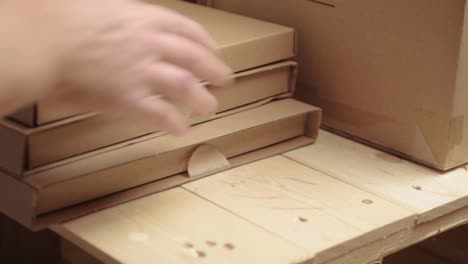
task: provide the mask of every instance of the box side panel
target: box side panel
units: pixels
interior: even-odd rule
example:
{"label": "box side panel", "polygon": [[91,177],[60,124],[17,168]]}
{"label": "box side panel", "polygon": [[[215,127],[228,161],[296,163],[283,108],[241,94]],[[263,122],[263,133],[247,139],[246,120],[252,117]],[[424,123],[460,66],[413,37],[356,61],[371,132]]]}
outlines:
{"label": "box side panel", "polygon": [[27,157],[27,153],[26,136],[20,134],[7,126],[0,124],[0,168],[5,171],[19,177],[22,175],[26,163]]}
{"label": "box side panel", "polygon": [[19,180],[13,177],[2,172],[0,172],[0,210],[2,213],[15,220],[26,227],[31,228],[34,215],[33,213],[35,205],[35,190]]}
{"label": "box side panel", "polygon": [[468,114],[468,17],[466,17],[468,13],[468,6],[465,1],[465,6],[464,10],[465,14],[463,26],[461,43],[460,48],[460,54],[458,66],[456,88],[455,94],[453,99],[454,101],[454,105],[452,115],[452,119],[450,123],[450,152],[447,160],[445,166],[446,169],[461,165],[468,162],[468,136],[466,135],[468,130],[468,124],[467,120]]}
{"label": "box side panel", "polygon": [[294,30],[290,29],[264,38],[259,38],[254,41],[248,41],[234,45],[226,46],[221,48],[222,57],[228,65],[235,65],[234,72],[243,69],[247,69],[260,66],[294,57],[295,34],[294,36]]}
{"label": "box side panel", "polygon": [[315,141],[318,137],[321,124],[322,116],[322,111],[319,109],[315,109],[317,110],[312,111],[307,115],[305,135],[306,135]]}
{"label": "box side panel", "polygon": [[447,156],[449,126],[460,42],[460,29],[464,13],[463,0],[448,1],[430,0],[406,1],[402,0],[388,1],[358,0],[354,1],[336,0],[333,8],[310,1],[278,1],[273,4],[267,0],[213,0],[214,7],[260,18],[297,28],[298,36],[298,58],[301,69],[299,74],[298,97],[324,109],[324,124],[345,132],[438,166],[442,166]]}

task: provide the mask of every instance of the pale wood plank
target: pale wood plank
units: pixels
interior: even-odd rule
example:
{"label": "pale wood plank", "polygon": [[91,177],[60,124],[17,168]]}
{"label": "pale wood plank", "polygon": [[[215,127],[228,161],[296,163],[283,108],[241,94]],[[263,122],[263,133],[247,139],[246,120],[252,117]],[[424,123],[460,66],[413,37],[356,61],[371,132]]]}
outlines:
{"label": "pale wood plank", "polygon": [[266,229],[290,240],[304,248],[312,255],[329,248],[334,247],[333,254],[337,256],[356,248],[406,228],[412,227],[416,216],[408,210],[293,161],[281,156],[277,156],[220,173],[214,176],[210,177],[184,185],[185,188],[251,221]]}
{"label": "pale wood plank", "polygon": [[332,260],[329,257],[334,255],[333,249],[322,252],[316,255],[314,263],[320,264],[324,263],[329,264],[354,264],[369,263],[369,262],[389,255],[428,239],[440,233],[464,224],[468,223],[468,207],[466,207],[443,216],[428,222],[423,223],[412,229],[404,230],[388,237],[384,237],[379,241],[364,246]]}
{"label": "pale wood plank", "polygon": [[288,241],[266,231],[244,220],[185,190],[178,188],[140,199],[69,222],[55,229],[61,235],[85,248],[106,263],[222,263],[292,263],[305,259],[306,252]]}
{"label": "pale wood plank", "polygon": [[425,222],[468,205],[468,171],[462,168],[445,173],[441,173],[433,170],[398,158],[377,150],[321,130],[320,137],[316,144],[287,153],[286,156],[320,171],[407,208],[418,214],[418,222]]}

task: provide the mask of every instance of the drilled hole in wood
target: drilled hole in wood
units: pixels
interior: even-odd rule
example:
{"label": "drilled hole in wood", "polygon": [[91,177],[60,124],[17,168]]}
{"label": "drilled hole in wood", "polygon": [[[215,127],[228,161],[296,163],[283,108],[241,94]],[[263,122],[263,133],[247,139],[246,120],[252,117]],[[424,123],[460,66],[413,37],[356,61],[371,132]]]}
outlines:
{"label": "drilled hole in wood", "polygon": [[198,250],[197,252],[197,256],[201,258],[202,258],[206,257],[206,253],[203,251]]}
{"label": "drilled hole in wood", "polygon": [[193,256],[193,257],[198,258],[202,258],[206,257],[206,253],[203,251],[194,249],[193,247],[191,250],[191,252]]}
{"label": "drilled hole in wood", "polygon": [[412,187],[414,188],[413,189],[420,191],[422,190],[422,187],[417,185],[416,185]]}
{"label": "drilled hole in wood", "polygon": [[225,249],[230,250],[234,250],[235,249],[235,245],[231,243],[225,243],[224,246]]}
{"label": "drilled hole in wood", "polygon": [[213,247],[217,245],[218,244],[214,241],[209,241],[209,240],[205,242],[207,246]]}
{"label": "drilled hole in wood", "polygon": [[297,221],[295,222],[304,223],[308,222],[308,219],[304,217],[298,216],[297,216],[295,220]]}
{"label": "drilled hole in wood", "polygon": [[362,202],[362,203],[367,204],[369,205],[374,203],[372,200],[368,199],[364,199]]}
{"label": "drilled hole in wood", "polygon": [[184,247],[189,248],[194,248],[194,244],[190,243],[191,242],[186,242],[185,244],[184,242]]}

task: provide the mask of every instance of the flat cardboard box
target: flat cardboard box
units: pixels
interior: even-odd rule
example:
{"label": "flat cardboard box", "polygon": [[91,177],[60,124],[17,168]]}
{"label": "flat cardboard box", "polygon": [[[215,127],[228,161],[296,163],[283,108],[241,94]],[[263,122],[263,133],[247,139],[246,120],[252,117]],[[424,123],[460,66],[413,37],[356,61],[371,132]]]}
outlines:
{"label": "flat cardboard box", "polygon": [[[282,99],[265,105],[222,118],[194,126],[192,132],[188,137],[176,138],[168,134],[140,142],[128,142],[125,146],[110,149],[106,152],[81,158],[77,157],[33,173],[24,178],[20,179],[4,174],[0,174],[0,211],[30,228],[43,227],[70,217],[74,217],[149,193],[152,191],[166,189],[226,168],[212,167],[217,160],[193,159],[193,155],[202,147],[208,147],[218,152],[214,156],[221,154],[233,166],[249,162],[314,142],[317,136],[320,120],[320,109],[291,99]],[[191,179],[180,175],[190,166],[190,159],[205,162],[204,166],[213,168],[202,175],[193,175]],[[109,198],[111,194],[116,194],[115,198]],[[150,188],[144,184],[151,184]],[[136,189],[142,188],[141,192]]]}
{"label": "flat cardboard box", "polygon": [[412,0],[375,1],[371,0],[350,1],[344,0],[296,1],[244,0],[211,0],[214,7],[279,23],[296,28],[298,33],[298,61],[301,68],[297,93],[299,98],[322,108],[324,112],[324,126],[333,130],[441,170],[445,170],[468,163],[468,123],[466,119],[468,112],[468,23],[468,6],[465,0]]}
{"label": "flat cardboard box", "polygon": [[[29,128],[7,121],[0,123],[0,167],[11,174],[21,176],[25,170],[31,170],[41,166],[135,138],[155,132],[152,125],[141,122],[136,122],[131,118],[127,117],[119,119],[107,119],[100,115],[91,115],[87,114],[36,128]],[[239,73],[234,76],[235,83],[221,88],[211,87],[211,91],[219,101],[218,115],[204,118],[200,117],[191,117],[188,122],[195,124],[224,115],[228,109],[232,112],[241,111],[256,105],[256,102],[273,98],[291,96],[295,85],[296,65],[293,61],[279,63]]]}
{"label": "flat cardboard box", "polygon": [[[223,58],[232,69],[236,72],[238,72],[291,58],[295,55],[295,37],[294,30],[290,28],[229,13],[177,0],[148,0],[147,2],[168,7],[196,21],[206,28],[218,44],[218,47]],[[11,119],[27,126],[38,126],[62,119],[78,115],[85,112],[87,110],[79,109],[68,104],[64,98],[52,96],[39,101],[33,106],[27,107],[12,115]]]}

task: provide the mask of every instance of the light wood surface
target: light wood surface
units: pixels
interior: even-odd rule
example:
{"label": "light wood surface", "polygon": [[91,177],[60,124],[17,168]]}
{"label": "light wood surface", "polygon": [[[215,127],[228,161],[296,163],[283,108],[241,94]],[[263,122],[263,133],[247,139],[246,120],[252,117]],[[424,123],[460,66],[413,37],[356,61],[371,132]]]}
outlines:
{"label": "light wood surface", "polygon": [[[351,239],[354,246],[361,246],[379,239],[382,235],[395,233],[411,225],[415,218],[413,214],[407,210],[382,199],[283,157],[278,156],[231,170],[184,186],[187,189],[227,210],[245,218],[251,222],[281,236],[286,238],[314,255],[334,245],[339,245]],[[342,254],[350,249],[345,247],[332,251],[336,254]]]}
{"label": "light wood surface", "polygon": [[77,237],[67,236],[73,243],[88,243],[101,252],[90,252],[103,261],[113,263],[166,263],[289,263],[293,260],[306,260],[306,251],[298,248],[291,242],[255,226],[244,220],[185,190],[179,188],[167,191],[116,207],[101,212],[66,224],[62,226],[63,233],[72,232]]}
{"label": "light wood surface", "polygon": [[464,168],[457,169],[443,174],[437,171],[409,162],[375,149],[354,142],[327,132],[322,131],[321,138],[314,146],[300,149],[287,154],[286,156],[333,177],[409,209],[418,214],[418,221],[423,222],[433,219],[451,211],[464,207],[468,204],[468,171]]}
{"label": "light wood surface", "polygon": [[386,256],[466,222],[468,218],[468,173],[463,169],[440,173],[400,159],[329,133],[322,131],[316,144],[285,154],[249,164],[190,183],[178,188],[152,195],[57,226],[54,230],[101,260],[108,263],[333,263],[359,264],[374,263]]}

